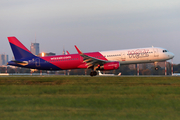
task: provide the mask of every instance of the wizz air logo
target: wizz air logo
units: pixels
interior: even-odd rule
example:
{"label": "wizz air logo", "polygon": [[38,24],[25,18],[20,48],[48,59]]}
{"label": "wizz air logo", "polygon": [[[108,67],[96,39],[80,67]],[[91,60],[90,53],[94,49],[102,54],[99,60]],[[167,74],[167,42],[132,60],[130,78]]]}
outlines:
{"label": "wizz air logo", "polygon": [[70,59],[72,57],[70,56],[66,56],[64,57],[55,57],[51,58],[51,60],[55,60],[62,59]]}
{"label": "wizz air logo", "polygon": [[149,49],[138,49],[136,50],[128,51],[128,54],[129,58],[138,58],[136,59],[144,57],[148,57],[150,52],[149,53]]}

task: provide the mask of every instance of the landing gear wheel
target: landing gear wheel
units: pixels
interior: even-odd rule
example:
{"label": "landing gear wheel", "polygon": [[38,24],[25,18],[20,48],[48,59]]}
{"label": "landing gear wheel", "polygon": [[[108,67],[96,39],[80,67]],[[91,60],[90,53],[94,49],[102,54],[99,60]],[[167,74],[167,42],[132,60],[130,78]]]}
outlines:
{"label": "landing gear wheel", "polygon": [[90,74],[90,76],[96,76],[97,74],[97,72],[96,71],[92,71]]}
{"label": "landing gear wheel", "polygon": [[96,76],[97,74],[97,72],[95,71],[93,71],[93,75]]}
{"label": "landing gear wheel", "polygon": [[91,71],[90,76],[93,76],[93,72],[92,73]]}

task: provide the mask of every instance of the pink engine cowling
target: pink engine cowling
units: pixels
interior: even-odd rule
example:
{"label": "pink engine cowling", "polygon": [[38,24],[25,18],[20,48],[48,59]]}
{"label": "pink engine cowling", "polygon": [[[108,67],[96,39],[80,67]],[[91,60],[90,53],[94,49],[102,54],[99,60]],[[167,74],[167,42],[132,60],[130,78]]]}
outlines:
{"label": "pink engine cowling", "polygon": [[110,70],[119,69],[120,65],[120,62],[117,61],[113,62],[106,63],[102,66],[100,66],[100,69],[103,70]]}

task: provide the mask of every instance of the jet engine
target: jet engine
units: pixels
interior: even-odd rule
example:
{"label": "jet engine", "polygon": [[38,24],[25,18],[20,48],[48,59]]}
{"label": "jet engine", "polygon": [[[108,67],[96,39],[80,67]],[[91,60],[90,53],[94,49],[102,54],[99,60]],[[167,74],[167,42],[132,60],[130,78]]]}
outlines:
{"label": "jet engine", "polygon": [[120,65],[120,62],[116,61],[114,62],[110,62],[103,64],[105,65],[100,66],[99,70],[110,70],[119,69]]}

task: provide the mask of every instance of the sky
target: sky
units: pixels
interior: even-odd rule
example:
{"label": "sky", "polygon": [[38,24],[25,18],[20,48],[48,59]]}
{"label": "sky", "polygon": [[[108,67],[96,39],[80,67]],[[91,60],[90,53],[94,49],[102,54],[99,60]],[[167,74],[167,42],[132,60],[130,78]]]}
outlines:
{"label": "sky", "polygon": [[77,45],[82,52],[89,52],[113,50],[124,49],[147,47],[161,47],[167,49],[175,54],[173,61],[176,65],[180,63],[180,24],[180,0],[105,0],[1,0],[0,3],[0,54],[4,53],[10,55],[9,59],[10,61],[13,55],[10,46],[6,37],[13,36],[17,37],[29,50],[30,48],[31,42],[36,42],[40,43],[40,52],[54,52],[59,55],[62,54],[63,48],[71,53],[78,53],[73,45]]}

